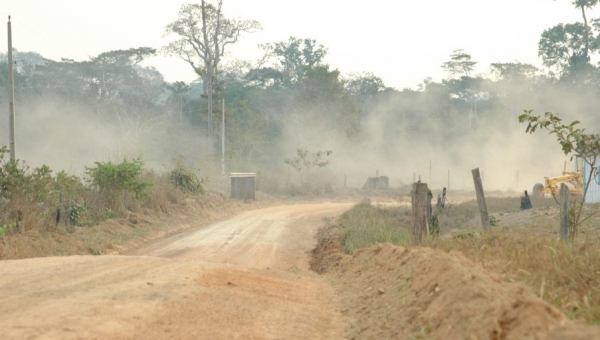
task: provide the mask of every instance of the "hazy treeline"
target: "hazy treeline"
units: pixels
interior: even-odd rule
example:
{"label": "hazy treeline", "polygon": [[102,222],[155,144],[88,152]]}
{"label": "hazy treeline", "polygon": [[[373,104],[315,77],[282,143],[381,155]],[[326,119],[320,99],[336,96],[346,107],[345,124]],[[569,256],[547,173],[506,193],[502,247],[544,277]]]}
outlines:
{"label": "hazy treeline", "polygon": [[[559,112],[568,120],[580,119],[592,132],[600,119],[595,113],[600,104],[599,69],[589,61],[597,49],[595,27],[590,23],[587,46],[582,35],[557,34],[555,30],[585,30],[585,25],[570,26],[561,24],[542,33],[540,40],[540,55],[546,67],[542,69],[515,61],[493,63],[486,74],[472,74],[476,62],[465,50],[454,51],[442,66],[449,76],[438,82],[427,78],[413,89],[396,89],[386,86],[380,77],[370,73],[342,74],[334,66],[326,63],[327,48],[314,40],[294,38],[261,46],[265,53],[260,61],[229,60],[216,71],[213,118],[208,119],[201,81],[168,83],[156,69],[139,65],[142,61],[155,55],[158,51],[145,47],[106,52],[84,61],[49,60],[34,52],[15,52],[15,74],[19,144],[24,160],[72,170],[95,159],[141,153],[149,164],[159,166],[180,155],[192,160],[195,166],[218,169],[220,164],[221,136],[221,100],[225,97],[226,159],[227,171],[284,171],[284,160],[301,147],[310,151],[333,150],[330,169],[339,178],[346,173],[350,178],[350,184],[357,186],[376,170],[391,177],[392,184],[408,183],[416,173],[428,182],[431,163],[433,186],[447,185],[447,171],[452,171],[451,188],[471,187],[463,178],[473,166],[485,169],[486,177],[495,179],[488,186],[499,189],[517,189],[515,171],[522,172],[520,190],[545,176],[561,172],[561,154],[551,137],[524,135],[524,126],[518,126],[517,117],[525,109]],[[7,102],[7,70],[0,67],[0,101]],[[211,141],[206,139],[209,120],[216,133]],[[581,39],[579,45],[568,39]],[[6,117],[1,122],[5,132]],[[0,59],[7,62],[5,53]]]}

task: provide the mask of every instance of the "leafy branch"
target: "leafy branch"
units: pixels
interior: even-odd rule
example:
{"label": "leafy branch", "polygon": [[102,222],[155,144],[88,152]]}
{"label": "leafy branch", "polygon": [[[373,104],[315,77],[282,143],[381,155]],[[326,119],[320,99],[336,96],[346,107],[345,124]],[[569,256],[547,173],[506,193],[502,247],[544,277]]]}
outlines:
{"label": "leafy branch", "polygon": [[573,153],[582,158],[589,166],[591,170],[585,183],[582,197],[580,202],[570,214],[569,222],[570,236],[573,241],[578,231],[579,225],[590,216],[586,217],[582,221],[581,216],[586,196],[591,182],[597,175],[597,160],[600,153],[600,136],[597,134],[591,134],[585,133],[585,129],[579,127],[580,121],[574,121],[567,124],[563,122],[558,113],[547,112],[542,116],[532,114],[533,110],[525,110],[523,114],[518,117],[520,123],[527,123],[526,133],[533,133],[539,129],[544,129],[556,137],[565,155]]}

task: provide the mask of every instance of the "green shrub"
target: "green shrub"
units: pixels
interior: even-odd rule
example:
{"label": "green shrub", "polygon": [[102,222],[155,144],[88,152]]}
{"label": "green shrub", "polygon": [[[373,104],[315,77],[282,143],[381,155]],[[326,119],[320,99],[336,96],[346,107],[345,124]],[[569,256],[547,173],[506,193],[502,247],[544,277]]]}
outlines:
{"label": "green shrub", "polygon": [[[17,231],[27,230],[43,226],[46,221],[38,217],[48,215],[46,212],[52,209],[52,205],[55,205],[56,199],[52,195],[52,185],[54,181],[49,167],[45,165],[39,168],[31,169],[30,167],[18,160],[7,160],[8,148],[5,146],[0,148],[0,198],[0,224],[3,234],[7,233],[12,230]],[[11,225],[18,219],[21,223],[16,226]]]}
{"label": "green shrub", "polygon": [[76,226],[81,226],[83,225],[82,220],[84,219],[83,217],[86,213],[88,208],[84,205],[78,204],[74,204],[67,207],[67,220],[68,224]]}
{"label": "green shrub", "polygon": [[0,227],[0,237],[4,236],[5,234],[9,233],[16,228],[16,222],[10,222]]}
{"label": "green shrub", "polygon": [[72,176],[68,175],[65,171],[61,171],[56,174],[54,179],[53,190],[53,195],[58,197],[62,203],[64,201],[74,200],[80,197],[83,192],[87,190],[80,178],[76,176]]}
{"label": "green shrub", "polygon": [[7,199],[12,199],[18,196],[22,196],[35,203],[39,203],[45,201],[50,193],[50,187],[53,181],[50,168],[44,164],[42,167],[31,170],[27,165],[23,164],[18,160],[5,160],[5,156],[9,151],[5,145],[0,150],[0,196]]}
{"label": "green shrub", "polygon": [[86,167],[86,175],[89,176],[88,181],[93,189],[98,190],[100,194],[104,199],[107,206],[111,209],[117,211],[123,210],[125,204],[130,203],[126,201],[132,196],[133,200],[142,200],[148,196],[148,189],[152,183],[142,181],[141,178],[143,171],[143,161],[139,157],[131,161],[124,159],[121,163],[117,164],[110,162],[95,162],[96,166],[91,168]]}
{"label": "green shrub", "polygon": [[490,215],[489,218],[490,226],[494,227],[499,225],[500,220],[495,216],[494,215]]}
{"label": "green shrub", "polygon": [[184,166],[182,164],[178,164],[176,168],[169,172],[169,177],[172,184],[184,192],[194,194],[205,194],[205,190],[204,186],[209,182],[207,178],[198,179],[195,173],[188,169]]}

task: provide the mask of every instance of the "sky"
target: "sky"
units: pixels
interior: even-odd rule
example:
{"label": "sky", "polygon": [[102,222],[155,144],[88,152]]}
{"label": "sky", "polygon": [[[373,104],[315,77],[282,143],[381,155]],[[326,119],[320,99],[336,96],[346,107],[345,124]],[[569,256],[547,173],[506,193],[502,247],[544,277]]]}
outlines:
{"label": "sky", "polygon": [[[464,49],[477,62],[476,75],[489,73],[490,63],[518,61],[542,66],[537,53],[537,44],[542,31],[559,23],[582,21],[580,12],[573,7],[570,0],[430,0],[426,1],[386,0],[224,0],[224,14],[229,17],[258,20],[264,26],[262,31],[246,35],[229,50],[228,58],[255,61],[262,55],[257,44],[283,41],[291,36],[314,39],[329,49],[326,62],[344,74],[355,72],[371,72],[382,78],[386,85],[397,89],[415,88],[428,76],[438,81],[446,77],[441,66],[455,49]],[[168,38],[163,37],[165,26],[176,19],[180,6],[188,1],[170,0],[1,0],[0,5],[0,51],[7,51],[7,16],[12,15],[13,46],[20,51],[35,51],[50,59],[66,58],[84,60],[106,51],[146,46],[158,49],[167,44]],[[197,78],[190,66],[181,60],[173,57],[156,56],[146,61],[144,65],[155,66],[171,82],[179,80],[189,82]],[[600,5],[595,11],[588,13],[588,18],[600,17]]]}

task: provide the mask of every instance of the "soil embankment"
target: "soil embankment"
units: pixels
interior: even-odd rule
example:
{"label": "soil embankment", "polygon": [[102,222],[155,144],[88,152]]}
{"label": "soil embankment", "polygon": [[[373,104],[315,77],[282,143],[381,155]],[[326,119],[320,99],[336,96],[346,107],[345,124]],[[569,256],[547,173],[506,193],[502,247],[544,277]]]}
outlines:
{"label": "soil embankment", "polygon": [[459,253],[448,253],[428,248],[406,248],[383,244],[357,251],[351,256],[342,253],[340,238],[342,226],[330,226],[319,233],[319,244],[313,252],[312,268],[325,275],[336,289],[343,304],[342,311],[350,320],[345,333],[347,337],[359,339],[400,339],[421,338],[444,339],[543,339],[548,337],[558,339],[600,339],[600,329],[596,327],[586,327],[578,328],[558,310],[542,300],[524,286],[504,280],[501,276],[488,272]]}

